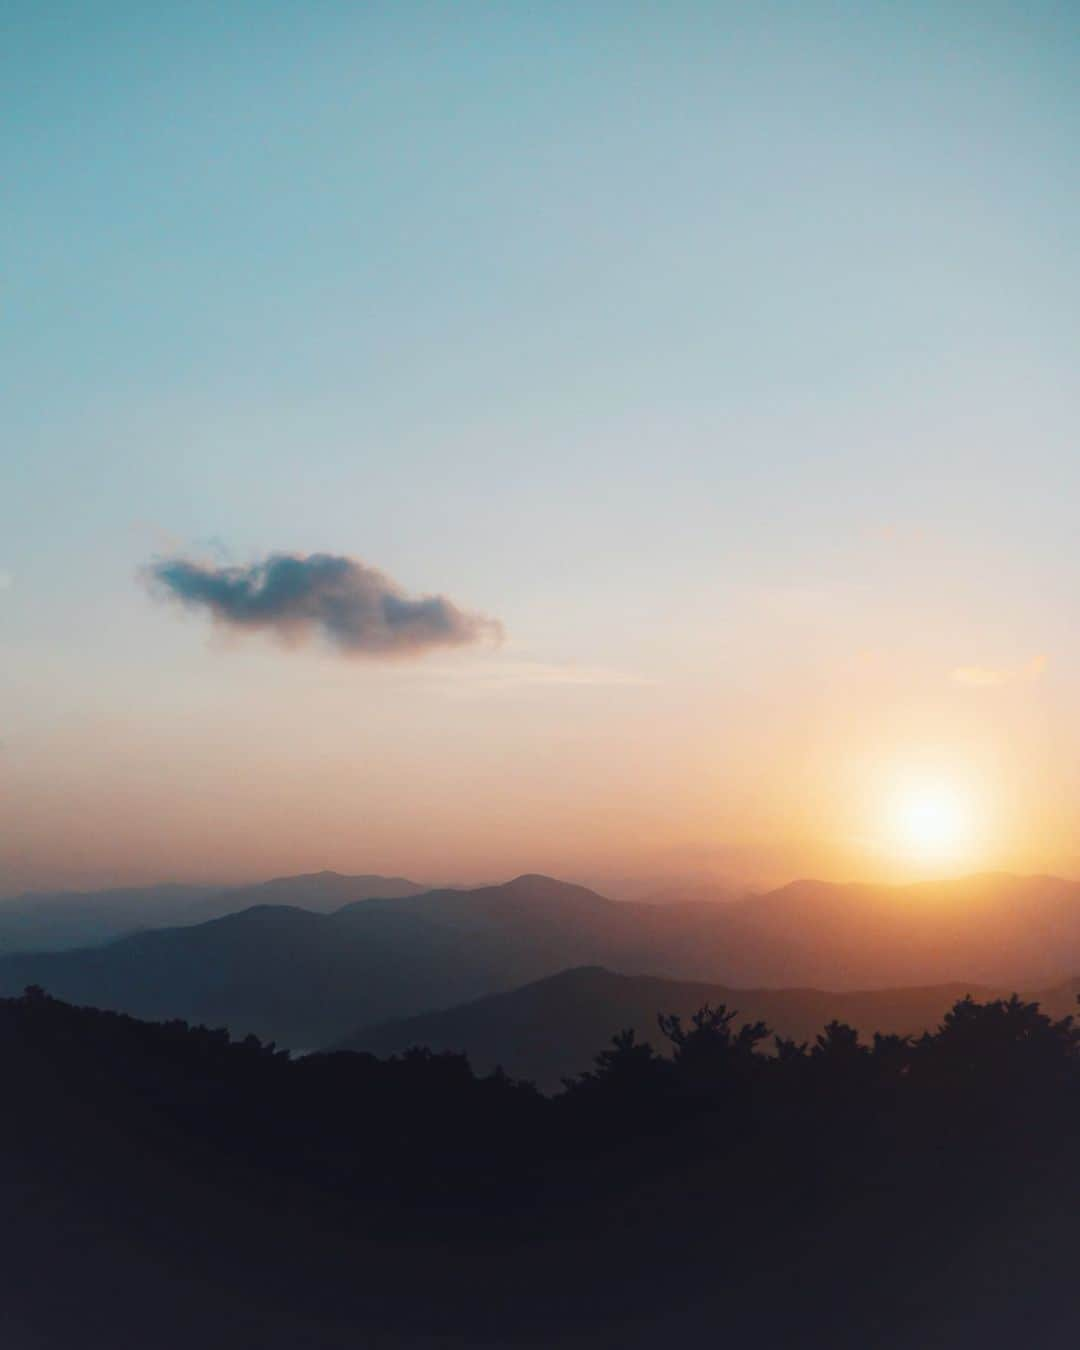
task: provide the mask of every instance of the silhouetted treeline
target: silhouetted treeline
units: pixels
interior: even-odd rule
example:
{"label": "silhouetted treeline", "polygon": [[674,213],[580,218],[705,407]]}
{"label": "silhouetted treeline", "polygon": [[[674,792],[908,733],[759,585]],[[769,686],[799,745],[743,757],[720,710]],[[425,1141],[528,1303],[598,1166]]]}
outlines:
{"label": "silhouetted treeline", "polygon": [[736,1012],[705,1005],[685,1024],[679,1016],[658,1015],[658,1025],[672,1047],[671,1057],[663,1056],[631,1030],[622,1031],[597,1058],[594,1070],[565,1084],[570,1103],[588,1101],[599,1109],[637,1105],[653,1121],[668,1125],[693,1115],[754,1105],[757,1110],[785,1109],[811,1101],[825,1116],[858,1108],[876,1110],[919,1104],[952,1110],[991,1107],[1004,1112],[1017,1100],[1046,1102],[1071,1095],[1080,1083],[1080,1031],[1071,1015],[1055,1021],[1017,995],[981,1004],[968,997],[953,1006],[936,1032],[914,1037],[875,1034],[867,1044],[855,1029],[835,1020],[827,1025],[812,1045],[772,1036],[762,1021],[735,1026]]}
{"label": "silhouetted treeline", "polygon": [[771,1037],[764,1023],[737,1024],[736,1012],[706,1005],[687,1022],[675,1015],[657,1017],[671,1053],[664,1055],[632,1030],[623,1030],[596,1056],[595,1067],[551,1099],[500,1072],[478,1078],[465,1055],[417,1049],[387,1059],[349,1051],[292,1058],[272,1045],[179,1021],[153,1023],[106,1011],[72,1007],[33,987],[22,998],[0,1001],[6,1080],[16,1079],[41,1102],[91,1104],[99,1117],[146,1141],[257,1173],[262,1168],[385,1201],[437,1202],[458,1190],[496,1205],[510,1193],[499,1188],[538,1179],[542,1165],[675,1135],[703,1150],[738,1133],[751,1140],[790,1133],[793,1143],[845,1135],[857,1121],[861,1140],[919,1127],[994,1139],[1037,1112],[1044,1125],[1080,1103],[1080,1031],[1070,1017],[1055,1021],[1018,997],[981,1004],[968,999],[956,1004],[935,1033],[915,1038],[876,1035],[867,1043],[850,1027],[834,1021],[809,1045]]}
{"label": "silhouetted treeline", "polygon": [[[597,1054],[594,1067],[551,1098],[501,1073],[477,1077],[464,1055],[417,1050],[388,1059],[347,1052],[293,1058],[273,1046],[180,1022],[153,1023],[64,1003],[31,988],[20,998],[0,1001],[0,1051],[5,1097],[0,1143],[58,1214],[80,1204],[111,1232],[150,1232],[147,1249],[207,1242],[206,1231],[238,1224],[245,1238],[230,1243],[237,1289],[255,1267],[238,1253],[270,1239],[245,1227],[257,1213],[287,1233],[301,1226],[327,1270],[347,1243],[376,1238],[392,1249],[427,1243],[412,1274],[434,1299],[449,1271],[433,1264],[493,1240],[540,1263],[535,1272],[502,1273],[508,1290],[531,1279],[571,1301],[573,1319],[604,1325],[628,1314],[623,1300],[660,1300],[677,1267],[661,1265],[677,1250],[691,1271],[704,1243],[724,1268],[718,1287],[748,1291],[769,1266],[799,1271],[789,1317],[817,1319],[813,1335],[783,1343],[842,1345],[849,1330],[867,1336],[881,1310],[875,1281],[895,1288],[896,1318],[922,1287],[911,1271],[943,1255],[960,1231],[996,1232],[1029,1211],[1034,1197],[1080,1191],[1072,1144],[1080,1118],[1080,1031],[1069,1017],[1055,1021],[1021,999],[957,1003],[933,1035],[860,1037],[834,1021],[810,1045],[784,1041],[722,1007],[703,1007],[693,1018],[658,1017],[667,1055],[627,1029]],[[477,1317],[498,1322],[499,1294],[472,1305],[466,1283],[453,1291],[463,1334],[474,1334]],[[560,1242],[589,1243],[591,1271],[553,1265]],[[767,1314],[731,1295],[732,1326],[756,1327]],[[329,1277],[291,1271],[281,1286],[302,1290]],[[840,1262],[861,1273],[861,1291],[841,1293]],[[634,1289],[633,1262],[649,1262],[650,1285]],[[423,1309],[381,1309],[379,1318],[420,1317]]]}

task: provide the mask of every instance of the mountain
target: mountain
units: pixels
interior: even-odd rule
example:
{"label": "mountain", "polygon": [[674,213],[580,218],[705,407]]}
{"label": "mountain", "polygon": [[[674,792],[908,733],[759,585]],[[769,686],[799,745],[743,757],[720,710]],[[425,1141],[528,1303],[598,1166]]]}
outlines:
{"label": "mountain", "polygon": [[567,963],[567,954],[594,945],[620,907],[581,888],[544,878],[523,877],[504,885],[464,892],[445,890],[404,898],[355,901],[328,915],[293,906],[261,904],[202,924],[137,933],[100,947],[63,952],[18,954],[0,958],[0,992],[16,993],[33,983],[66,1000],[157,1018],[181,1017],[257,1034],[296,1048],[310,1048],[340,1037],[358,1025],[447,1005],[534,979]]}
{"label": "mountain", "polygon": [[[289,905],[323,913],[330,913],[348,904],[369,899],[397,899],[424,893],[431,888],[402,877],[389,877],[376,874],[343,875],[331,870],[324,870],[317,873],[280,877],[246,887],[232,888],[222,893],[215,902],[228,904],[228,913],[260,905]],[[218,917],[204,914],[203,918]]]}
{"label": "mountain", "polygon": [[321,912],[330,912],[350,902],[373,897],[395,898],[420,893],[429,888],[403,878],[372,875],[344,876],[328,870],[317,874],[278,878],[252,886],[232,888],[172,884],[87,892],[27,893],[0,901],[0,952],[57,951],[98,944],[138,930],[199,923],[259,904],[290,904]]}
{"label": "mountain", "polygon": [[[508,991],[571,967],[590,966],[737,988],[864,990],[949,984],[1013,990],[1051,987],[1080,969],[1080,885],[1052,878],[981,877],[917,887],[842,886],[808,881],[735,902],[682,901],[660,905],[612,901],[583,887],[529,874],[502,885],[353,900],[328,914],[294,905],[260,903],[210,922],[134,934],[99,948],[0,957],[0,995],[38,983],[60,998],[152,1016],[224,1023],[237,1033],[252,1031],[298,1049],[328,1044],[363,1027]],[[358,879],[319,875],[218,897],[232,908],[238,894],[278,897],[308,892],[318,905],[347,894]]]}
{"label": "mountain", "polygon": [[324,915],[291,906],[263,905],[193,926],[141,932],[100,947],[67,952],[13,955],[0,959],[0,989],[10,993],[35,983],[70,1001],[157,1018],[181,1018],[256,1034],[297,1048],[312,1047],[340,1034],[351,1024],[465,998],[492,987],[492,976],[456,951],[452,937],[426,921],[403,914],[382,914],[374,924],[350,915]]}
{"label": "mountain", "polygon": [[[485,997],[447,1010],[398,1019],[358,1031],[333,1048],[364,1051],[383,1056],[401,1053],[413,1046],[467,1054],[478,1073],[501,1067],[513,1076],[532,1080],[544,1091],[556,1091],[564,1079],[589,1069],[596,1051],[622,1029],[631,1028],[661,1051],[668,1047],[657,1026],[657,1013],[676,1013],[686,1019],[706,1003],[738,1011],[737,1022],[763,1020],[775,1034],[811,1043],[831,1019],[854,1025],[869,1039],[874,1031],[915,1034],[938,1027],[946,1010],[969,993],[979,1001],[1008,996],[1013,990],[953,983],[923,987],[835,993],[812,988],[736,989],[725,985],[616,974],[598,966],[567,970],[507,993]],[[1029,995],[1056,1017],[1075,1011],[1079,981]]]}
{"label": "mountain", "polygon": [[147,925],[175,924],[184,921],[186,915],[208,904],[222,889],[218,886],[197,886],[176,884],[83,892],[27,893],[0,900],[0,952],[35,950],[60,950],[99,943]]}
{"label": "mountain", "polygon": [[755,967],[755,962],[743,963],[738,983],[811,984],[846,989],[945,982],[956,979],[1029,988],[1055,983],[1080,969],[1080,884],[1054,877],[986,874],[959,879],[904,886],[845,885],[805,880],[741,901],[731,909],[732,920],[752,928],[759,951],[771,952],[771,943],[787,944],[797,934],[798,950]]}

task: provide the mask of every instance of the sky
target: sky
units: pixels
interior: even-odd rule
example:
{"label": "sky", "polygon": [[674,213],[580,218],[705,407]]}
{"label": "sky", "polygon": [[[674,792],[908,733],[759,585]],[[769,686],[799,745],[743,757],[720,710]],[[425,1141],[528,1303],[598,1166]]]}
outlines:
{"label": "sky", "polygon": [[237,880],[328,868],[467,882],[538,870],[578,879],[709,876],[759,884],[803,875],[889,880],[990,868],[1080,874],[1080,401],[1075,374],[1080,353],[1080,12],[1072,3],[558,3],[21,3],[0,19],[0,167],[4,181],[0,538],[0,891],[164,880]]}

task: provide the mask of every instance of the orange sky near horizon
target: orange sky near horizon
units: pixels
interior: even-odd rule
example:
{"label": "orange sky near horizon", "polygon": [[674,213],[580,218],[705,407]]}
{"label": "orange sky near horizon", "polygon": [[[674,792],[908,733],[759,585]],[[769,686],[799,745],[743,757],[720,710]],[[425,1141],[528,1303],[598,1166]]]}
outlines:
{"label": "orange sky near horizon", "polygon": [[538,871],[595,884],[714,877],[760,886],[802,876],[895,881],[994,869],[1080,876],[1080,382],[1079,8],[1060,4],[580,5],[255,7],[246,18],[196,0],[185,6],[70,7],[63,21],[25,5],[0,91],[5,143],[4,482],[0,501],[0,892],[180,879],[230,882],[330,868],[464,883]]}
{"label": "orange sky near horizon", "polygon": [[[187,648],[157,681],[148,707],[103,678],[76,719],[40,725],[5,749],[5,888],[134,883],[166,879],[239,881],[307,871],[383,872],[436,881],[484,881],[533,870],[581,880],[724,878],[739,884],[776,884],[807,874],[837,880],[903,881],[989,870],[1077,874],[1072,746],[1056,733],[1051,708],[1069,695],[1050,663],[1035,682],[972,687],[925,663],[920,676],[861,653],[829,669],[820,657],[731,674],[722,661],[679,672],[641,665],[634,679],[599,669],[536,663],[512,650],[436,658],[410,668],[356,665],[308,652],[286,658],[257,637],[222,652],[186,623]],[[902,822],[926,795],[951,798],[965,818],[958,838],[925,850]]]}

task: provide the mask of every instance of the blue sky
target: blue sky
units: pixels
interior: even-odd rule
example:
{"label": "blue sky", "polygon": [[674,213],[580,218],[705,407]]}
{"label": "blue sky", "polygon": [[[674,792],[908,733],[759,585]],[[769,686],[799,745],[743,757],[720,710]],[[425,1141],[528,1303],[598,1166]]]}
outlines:
{"label": "blue sky", "polygon": [[[206,792],[146,730],[177,723],[215,766],[255,750],[228,737],[253,686],[263,711],[320,704],[327,663],[260,643],[226,655],[147,597],[135,574],[157,552],[246,563],[275,551],[349,553],[385,570],[411,591],[437,591],[504,621],[510,641],[485,660],[535,671],[583,671],[653,703],[619,708],[608,735],[621,746],[644,721],[673,760],[659,782],[693,780],[731,812],[713,827],[685,800],[655,846],[725,845],[766,809],[743,795],[752,762],[778,773],[780,749],[741,741],[750,714],[777,725],[795,747],[838,697],[835,670],[877,659],[866,718],[909,729],[923,715],[929,741],[973,718],[972,744],[1026,746],[1022,764],[995,748],[1000,770],[1069,790],[1070,734],[1032,731],[1065,720],[1077,694],[1077,501],[1078,14],[1071,4],[57,4],[9,5],[2,46],[4,481],[0,512],[8,833],[12,881],[116,874],[108,848],[142,874],[180,868],[199,832],[189,823],[176,854],[142,853],[86,799],[108,755],[117,775],[177,783],[149,824]],[[460,744],[411,730],[446,723],[436,675],[350,669],[351,752],[393,780],[471,772],[490,740],[524,778],[520,805],[557,833],[526,726],[581,757],[583,820],[604,797],[583,767],[613,753],[595,730],[607,714],[573,705],[553,675],[550,707],[453,699]],[[1046,666],[1019,709],[955,707],[952,668],[1020,669],[1041,654]],[[339,838],[294,849],[296,862],[409,869],[401,824],[353,849]],[[235,790],[250,831],[187,870],[259,871],[258,841],[269,826]],[[277,766],[301,799],[316,769],[289,713]],[[97,824],[75,861],[52,864],[46,840],[85,805]],[[620,829],[665,813],[643,787],[633,811],[579,867],[605,865]],[[1060,820],[1039,857],[1069,866]],[[521,833],[510,861],[554,853]],[[480,841],[444,868],[484,869]],[[852,755],[862,733],[845,725],[835,742]],[[718,770],[695,760],[703,726]]]}

